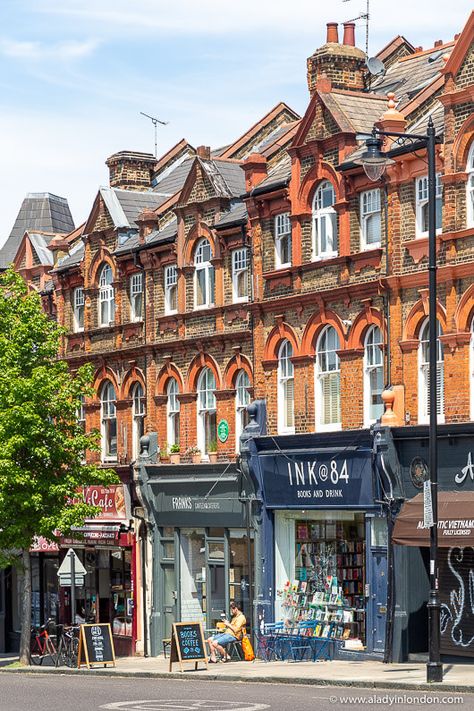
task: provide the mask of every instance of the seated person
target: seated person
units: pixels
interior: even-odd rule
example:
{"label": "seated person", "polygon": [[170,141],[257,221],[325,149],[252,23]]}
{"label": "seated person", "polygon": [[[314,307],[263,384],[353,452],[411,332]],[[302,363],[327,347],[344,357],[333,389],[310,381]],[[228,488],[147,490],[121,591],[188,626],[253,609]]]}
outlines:
{"label": "seated person", "polygon": [[228,662],[230,658],[226,651],[225,646],[231,642],[237,641],[241,640],[245,631],[246,619],[242,612],[239,604],[232,600],[230,604],[230,609],[232,620],[223,619],[225,630],[223,633],[212,636],[207,640],[210,652],[210,657],[209,661],[212,663],[217,663],[216,650],[220,653],[224,662]]}

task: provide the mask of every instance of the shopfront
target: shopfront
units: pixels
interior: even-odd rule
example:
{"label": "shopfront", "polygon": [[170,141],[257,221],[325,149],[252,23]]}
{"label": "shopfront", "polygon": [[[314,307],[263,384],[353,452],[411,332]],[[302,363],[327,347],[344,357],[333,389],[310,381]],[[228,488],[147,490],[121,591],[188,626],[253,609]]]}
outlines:
{"label": "shopfront", "polygon": [[372,461],[372,440],[368,432],[303,435],[271,438],[257,437],[249,441],[250,463],[261,504],[257,565],[264,572],[257,582],[257,624],[273,621],[283,621],[289,628],[302,621],[315,621],[314,632],[315,636],[328,636],[339,641],[338,649],[375,653],[384,652],[387,587],[387,526],[376,497]]}
{"label": "shopfront", "polygon": [[150,637],[152,656],[162,652],[162,639],[169,638],[173,621],[202,621],[204,629],[214,629],[223,611],[228,614],[230,599],[236,599],[242,603],[244,613],[250,621],[253,595],[253,527],[249,517],[246,497],[242,495],[241,479],[234,464],[224,465],[141,465],[139,476],[140,488],[152,526],[153,590]]}
{"label": "shopfront", "polygon": [[[399,501],[396,511],[392,541],[394,545],[394,596],[392,657],[394,661],[404,661],[412,654],[426,654],[428,650],[428,627],[427,604],[429,593],[429,529],[425,528],[423,505],[423,483],[429,478],[428,459],[428,427],[382,428],[376,433],[377,449],[382,448],[385,456],[383,464],[387,479],[386,495],[391,491]],[[468,662],[474,660],[474,619],[472,603],[474,595],[474,424],[438,425],[438,565],[439,593],[441,608],[441,653],[444,660]]]}

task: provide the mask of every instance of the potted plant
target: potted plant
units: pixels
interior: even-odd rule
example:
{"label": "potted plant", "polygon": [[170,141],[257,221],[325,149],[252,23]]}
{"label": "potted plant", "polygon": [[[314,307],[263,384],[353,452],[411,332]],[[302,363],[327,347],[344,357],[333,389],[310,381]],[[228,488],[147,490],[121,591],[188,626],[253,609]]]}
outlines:
{"label": "potted plant", "polygon": [[179,464],[180,462],[180,445],[176,443],[175,443],[170,446],[170,458],[171,464]]}
{"label": "potted plant", "polygon": [[217,442],[218,441],[214,440],[209,443],[208,449],[209,461],[209,462],[215,464],[213,463],[217,463]]}
{"label": "potted plant", "polygon": [[188,448],[186,452],[187,455],[191,457],[192,463],[197,464],[201,462],[201,451],[197,446],[193,446]]}

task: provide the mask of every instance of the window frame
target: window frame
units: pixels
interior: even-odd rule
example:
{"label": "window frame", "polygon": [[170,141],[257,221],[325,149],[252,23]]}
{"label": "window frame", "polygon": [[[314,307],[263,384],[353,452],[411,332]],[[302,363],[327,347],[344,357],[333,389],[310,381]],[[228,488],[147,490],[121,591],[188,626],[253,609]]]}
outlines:
{"label": "window frame", "polygon": [[[427,237],[430,229],[422,230],[423,220],[423,213],[424,207],[428,207],[428,175],[425,174],[417,177],[415,180],[415,204],[416,226],[416,238],[422,238]],[[440,234],[442,230],[442,215],[443,187],[441,181],[441,173],[436,173],[435,195],[437,206],[440,199],[441,201],[441,225],[436,228],[436,234]],[[423,197],[420,197],[420,190],[423,190]]]}
{"label": "window frame", "polygon": [[[83,332],[84,330],[85,299],[84,286],[80,286],[73,289],[73,314],[74,332]],[[81,293],[82,299],[78,298]],[[82,313],[82,319],[80,314]]]}
{"label": "window frame", "polygon": [[[179,385],[176,378],[172,377],[168,382],[166,391],[167,395],[166,415],[167,417],[167,439],[168,447],[174,444],[180,444],[180,403],[178,398],[179,390]],[[176,419],[178,423],[176,427]],[[175,435],[177,432],[177,438]]]}
{"label": "window frame", "polygon": [[[207,366],[202,369],[199,375],[197,383],[197,445],[205,459],[209,456],[207,446],[212,440],[207,441],[208,428],[213,428],[215,436],[212,438],[217,441],[217,401],[215,395],[217,385],[215,375],[211,369]],[[206,379],[205,388],[201,387]],[[202,396],[205,392],[205,400],[204,402]],[[212,423],[212,416],[214,420]]]}
{"label": "window frame", "polygon": [[[100,395],[101,417],[101,449],[103,462],[118,461],[118,433],[116,403],[116,391],[112,382],[108,379],[102,386]],[[111,444],[115,438],[115,451],[111,451],[112,449]],[[115,437],[111,433],[111,429],[115,428]],[[113,398],[110,397],[111,391],[113,392]],[[107,393],[107,399],[104,398]]]}
{"label": "window frame", "polygon": [[[164,302],[165,306],[164,311],[166,315],[176,314],[178,311],[178,277],[177,264],[165,265],[163,274],[164,286]],[[171,303],[171,293],[174,289],[176,293],[176,308],[172,308]]]}
{"label": "window frame", "polygon": [[[337,351],[341,349],[339,336],[334,326],[328,324],[322,330],[318,337],[315,352],[315,423],[316,431],[338,431],[342,429],[341,398],[341,378],[340,361]],[[335,380],[334,375],[337,375],[338,401],[338,419],[334,422],[324,422],[323,415],[327,407],[323,390],[325,380]],[[330,368],[322,369],[321,364],[321,359],[324,353],[328,362],[332,353],[335,357],[336,368]],[[328,336],[333,333],[335,336],[335,347],[330,349],[327,344]]]}
{"label": "window frame", "polygon": [[[380,248],[382,237],[382,215],[381,192],[380,188],[374,188],[360,192],[360,214],[361,236],[361,246],[362,250],[367,250]],[[375,242],[368,242],[368,229],[369,219],[377,213],[379,216],[379,231],[378,240]],[[368,202],[374,203],[373,197],[377,195],[375,202],[376,204],[378,200],[378,209],[367,210]]]}
{"label": "window frame", "polygon": [[[429,318],[426,318],[422,324],[419,332],[418,361],[418,424],[428,424],[430,418],[429,401]],[[444,374],[444,348],[439,336],[443,334],[442,328],[439,319],[437,319],[437,377],[441,382],[441,386],[437,388],[437,404],[438,408],[437,421],[439,424],[443,424],[445,420],[445,408],[444,387],[445,383]],[[428,358],[423,357],[425,348],[428,355]],[[440,364],[442,364],[441,377],[440,374]],[[441,359],[438,357],[441,353]]]}
{"label": "window frame", "polygon": [[[384,386],[384,372],[383,335],[381,330],[378,326],[374,325],[367,330],[364,341],[364,426],[368,427],[376,422],[384,414],[384,407],[383,402],[380,403],[381,407],[380,415],[377,417],[373,417],[372,407],[372,393],[371,374],[376,371],[382,372],[382,385],[381,392],[383,392]],[[378,357],[380,352],[380,362],[371,364],[369,356],[370,351]],[[380,334],[378,343],[374,339],[376,333]]]}
{"label": "window frame", "polygon": [[[130,276],[129,283],[130,307],[130,317],[132,322],[143,321],[143,311],[144,301],[143,297],[144,293],[143,282],[143,272],[142,271],[134,273]],[[138,284],[139,289],[136,288]]]}
{"label": "window frame", "polygon": [[469,151],[466,166],[467,179],[466,184],[466,228],[474,227],[474,140],[473,140]]}
{"label": "window frame", "polygon": [[[99,309],[98,318],[100,327],[109,327],[115,323],[115,290],[113,286],[113,272],[111,266],[107,263],[105,263],[100,271],[99,282]],[[106,320],[103,319],[103,308],[104,304],[108,319]],[[110,280],[107,276],[110,275]]]}
{"label": "window frame", "polygon": [[[236,303],[248,302],[249,298],[249,251],[247,247],[242,247],[232,251],[231,255],[232,269],[232,282],[233,302]],[[246,293],[242,296],[238,296],[239,278],[243,275]]]}
{"label": "window frame", "polygon": [[[141,383],[138,382],[134,384],[131,395],[132,395],[132,419],[133,423],[132,444],[132,458],[137,461],[140,451],[140,440],[144,433],[144,422],[146,415],[146,396],[145,391]],[[141,395],[137,395],[138,390],[141,390]]]}
{"label": "window frame", "polygon": [[[294,355],[294,350],[290,341],[286,338],[280,345],[278,352],[277,385],[277,412],[278,434],[295,434],[295,408],[294,385],[295,381],[294,374],[294,366],[291,359]],[[291,414],[292,424],[288,424],[287,416],[288,412],[287,396],[288,384],[291,380],[293,384],[292,410]]]}
{"label": "window frame", "polygon": [[[313,197],[312,208],[312,257],[314,261],[329,259],[338,256],[338,215],[334,207],[336,200],[336,193],[333,184],[328,180],[323,180],[318,186]],[[321,250],[321,240],[322,234],[321,225],[324,217],[325,222],[331,226],[330,234],[331,249]],[[327,186],[331,187],[333,201],[330,206],[324,206],[324,191],[328,189]],[[325,236],[327,244],[329,241],[327,231]]]}
{"label": "window frame", "polygon": [[[292,230],[290,212],[278,213],[274,218],[275,250],[275,266],[277,269],[281,269],[289,267],[292,265]],[[289,259],[285,261],[282,257],[284,250],[284,243],[287,242],[286,248]]]}
{"label": "window frame", "polygon": [[244,369],[240,369],[237,373],[235,380],[235,434],[236,452],[240,452],[240,437],[247,423],[248,418],[247,407],[251,403],[251,398],[248,390],[251,386],[251,382],[248,374]]}
{"label": "window frame", "polygon": [[[195,272],[194,283],[194,303],[196,309],[203,309],[215,307],[215,270],[212,264],[213,255],[211,242],[206,238],[202,238],[197,242],[194,259]],[[201,304],[198,303],[198,292],[199,272],[204,271],[204,279],[205,301]],[[202,252],[206,245],[209,245],[210,258],[206,260],[200,261]]]}

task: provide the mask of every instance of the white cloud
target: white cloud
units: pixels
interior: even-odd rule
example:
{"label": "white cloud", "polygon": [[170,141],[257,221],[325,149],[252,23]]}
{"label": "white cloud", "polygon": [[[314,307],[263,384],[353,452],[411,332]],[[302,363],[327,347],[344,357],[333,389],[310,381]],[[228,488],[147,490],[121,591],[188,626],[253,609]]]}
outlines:
{"label": "white cloud", "polygon": [[10,58],[35,61],[48,60],[67,60],[80,59],[90,55],[95,51],[99,43],[95,40],[74,41],[74,40],[48,44],[36,41],[17,41],[5,38],[0,40],[0,53]]}

